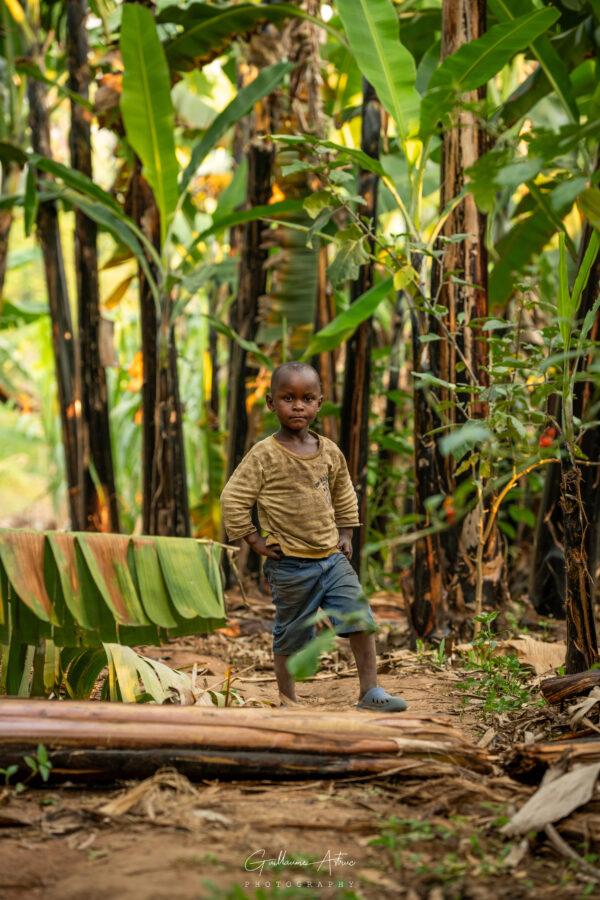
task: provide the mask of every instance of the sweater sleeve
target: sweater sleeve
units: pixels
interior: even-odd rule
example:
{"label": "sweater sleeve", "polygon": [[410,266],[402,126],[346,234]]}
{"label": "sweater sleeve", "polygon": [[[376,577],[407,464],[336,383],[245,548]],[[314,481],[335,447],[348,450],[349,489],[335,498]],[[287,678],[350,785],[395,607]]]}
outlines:
{"label": "sweater sleeve", "polygon": [[257,530],[252,520],[252,510],[260,492],[263,481],[263,468],[256,456],[249,452],[232,474],[221,494],[221,503],[223,522],[229,541],[236,541]]}
{"label": "sweater sleeve", "polygon": [[331,488],[332,500],[335,513],[335,521],[338,528],[359,527],[358,505],[356,493],[351,481],[345,458],[337,447],[338,463],[335,479]]}

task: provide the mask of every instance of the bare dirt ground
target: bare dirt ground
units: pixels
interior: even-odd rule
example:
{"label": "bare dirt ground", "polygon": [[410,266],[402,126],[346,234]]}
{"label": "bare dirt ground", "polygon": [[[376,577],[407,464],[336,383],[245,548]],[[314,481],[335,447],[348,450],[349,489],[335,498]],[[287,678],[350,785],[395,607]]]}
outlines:
{"label": "bare dirt ground", "polygon": [[[145,783],[140,801],[123,813],[106,814],[106,804],[132,790],[136,782],[99,788],[63,785],[29,790],[19,795],[7,788],[0,803],[0,900],[23,898],[50,900],[166,900],[170,898],[220,900],[275,898],[334,898],[340,900],[479,898],[519,898],[600,896],[599,884],[590,871],[556,853],[542,834],[523,839],[502,837],[499,826],[535,789],[512,780],[498,767],[495,775],[486,777],[457,769],[453,778],[408,779],[395,776],[277,783],[268,779],[258,782],[204,782],[192,787],[182,777],[167,773]],[[372,600],[379,636],[380,683],[391,692],[402,693],[412,712],[441,713],[475,742],[498,743],[522,736],[540,716],[539,708],[491,724],[482,718],[477,698],[465,709],[465,692],[458,687],[459,677],[450,666],[435,668],[428,658],[407,650],[407,628],[399,597],[381,594]],[[245,606],[236,591],[228,599],[230,622],[221,632],[205,637],[180,639],[163,648],[145,648],[144,652],[177,667],[205,664],[205,686],[220,686],[230,665],[241,674],[231,684],[243,699],[278,704],[270,650],[271,603],[255,592]],[[357,680],[345,641],[344,646],[323,659],[323,668],[312,680],[298,685],[298,700],[307,707],[346,709],[357,703]],[[593,864],[591,836],[581,843],[586,825],[569,830],[568,819],[563,834]]]}

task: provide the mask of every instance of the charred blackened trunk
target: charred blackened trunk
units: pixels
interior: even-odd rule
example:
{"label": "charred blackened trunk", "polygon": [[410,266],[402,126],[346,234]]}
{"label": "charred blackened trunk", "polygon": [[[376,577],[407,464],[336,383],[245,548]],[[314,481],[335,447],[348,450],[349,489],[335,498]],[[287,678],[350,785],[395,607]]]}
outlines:
{"label": "charred blackened trunk", "polygon": [[[440,339],[430,354],[434,376],[451,384],[466,381],[475,388],[486,385],[487,345],[478,327],[471,322],[487,315],[487,257],[485,243],[485,216],[478,212],[472,195],[468,194],[456,207],[446,221],[442,234],[448,238],[458,233],[467,235],[461,242],[445,243],[441,260],[442,282],[437,301],[449,311],[435,331]],[[455,620],[466,619],[466,603],[472,604],[476,591],[476,568],[473,562],[477,552],[480,512],[475,511],[460,524],[441,534],[443,582]],[[464,188],[466,180],[465,172],[486,151],[486,133],[479,127],[476,112],[460,108],[455,114],[453,126],[443,131],[440,182],[440,210]],[[442,58],[452,55],[461,46],[479,38],[485,32],[486,8],[485,0],[444,0],[442,11]],[[484,604],[496,607],[502,595],[503,559],[497,532],[493,529],[484,547],[482,570]],[[452,497],[457,485],[454,459],[451,455],[438,460],[440,479],[436,484],[435,472],[428,478],[427,469],[432,465],[429,455],[417,460],[417,470],[422,480],[447,497],[447,512],[452,510]],[[471,419],[486,415],[486,407],[468,387],[458,395],[446,388],[441,388],[436,400],[455,404],[447,409],[446,415],[452,423],[459,423],[468,415]],[[485,100],[485,87],[461,98],[471,104]],[[418,580],[420,554],[417,552],[415,573]],[[457,272],[463,284],[449,277]],[[464,363],[464,372],[456,368],[459,362]],[[416,605],[425,601],[415,595]],[[439,595],[434,602],[443,603]]]}
{"label": "charred blackened trunk", "polygon": [[[433,533],[415,543],[413,562],[414,596],[411,606],[411,624],[414,635],[439,642],[448,632],[449,616],[447,602],[447,591],[443,582],[442,553],[439,533]],[[427,502],[428,498],[440,493],[443,482],[443,476],[440,470],[440,460],[433,433],[441,424],[430,398],[422,387],[416,384],[414,392],[414,512],[420,516],[422,527],[427,528],[430,524]],[[417,308],[411,311],[412,350],[414,371],[423,375],[437,371],[437,358],[434,352],[436,342],[421,341],[420,337],[434,331],[435,323],[425,310]],[[432,296],[436,296],[439,285],[439,269],[433,268],[431,286]]]}
{"label": "charred blackened trunk", "polygon": [[[581,468],[581,483],[580,488],[584,519],[587,524],[584,537],[584,544],[586,552],[586,563],[593,595],[597,582],[600,545],[600,468],[595,465]],[[590,379],[576,383],[574,401],[574,416],[585,422],[597,418],[597,404],[599,397],[598,380]],[[588,312],[593,309],[600,293],[600,252],[596,258],[582,296],[581,304],[578,314],[581,323]],[[591,461],[597,464],[600,460],[600,428],[597,424],[584,431],[581,441],[581,448],[585,456]],[[580,258],[582,260],[588,245],[592,230],[590,225],[586,223],[583,235]],[[589,336],[591,340],[598,341],[600,337],[600,322],[598,312]],[[589,372],[595,357],[595,351],[591,351],[583,370]]]}
{"label": "charred blackened trunk", "polygon": [[[319,248],[317,292],[315,315],[315,332],[321,331],[335,316],[335,309],[333,295],[328,285],[327,270],[328,259],[327,246],[323,245]],[[319,374],[322,386],[323,396],[330,402],[336,402],[336,369],[337,349],[317,354],[312,360],[312,364]],[[334,416],[322,416],[322,431],[325,436],[337,443],[338,437],[338,422]]]}
{"label": "charred blackened trunk", "polygon": [[[156,417],[158,372],[157,361],[157,337],[160,324],[159,311],[149,283],[140,266],[138,272],[142,354],[142,523],[143,533],[152,534],[151,511],[153,491],[153,463],[156,441]],[[147,239],[158,249],[160,248],[160,227],[158,210],[150,187],[141,174],[141,164],[138,158],[134,158],[126,206],[126,211],[143,231]],[[148,263],[153,279],[157,277],[156,267],[149,258]]]}
{"label": "charred blackened trunk", "polygon": [[[76,207],[75,212],[75,266],[78,301],[78,382],[81,401],[81,433],[82,453],[78,463],[82,468],[79,478],[82,488],[85,530],[119,532],[119,520],[110,435],[106,374],[100,355],[100,336],[101,318],[100,311],[97,254],[97,224]],[[67,8],[67,43],[69,74],[69,90],[87,99],[89,92],[89,76],[87,35],[85,25],[87,10],[87,0],[69,0]],[[89,113],[82,105],[71,100],[71,163],[73,168],[92,178],[92,157]],[[94,466],[99,483],[98,488],[90,472],[90,461]]]}
{"label": "charred blackened trunk", "polygon": [[565,549],[566,579],[566,593],[567,651],[565,668],[567,674],[585,671],[598,661],[598,647],[593,612],[593,605],[585,536],[587,525],[581,493],[581,472],[569,456],[565,456],[562,465],[561,504],[563,509]]}
{"label": "charred blackened trunk", "polygon": [[[267,226],[259,220],[244,225],[241,251],[238,294],[231,313],[231,326],[245,340],[254,340],[259,324],[259,299],[266,291],[266,273],[265,264],[268,252],[263,246],[263,234]],[[247,352],[237,342],[232,345],[231,351],[227,419],[228,436],[227,457],[227,479],[243,458],[246,448],[248,424],[246,402]],[[254,141],[250,144],[248,155],[247,201],[249,207],[267,203],[271,194],[271,179],[274,156],[273,147],[265,142]]]}
{"label": "charred blackened trunk", "polygon": [[[540,613],[565,618],[565,549],[566,539],[563,533],[563,521],[560,503],[563,474],[559,463],[548,466],[536,529],[532,578],[530,593],[534,607]],[[584,531],[585,563],[593,598],[597,583],[600,545],[600,469],[595,465],[581,468],[579,487],[586,527]],[[598,386],[593,379],[576,382],[573,408],[574,416],[582,421],[594,416],[594,409],[598,399]],[[588,313],[592,310],[600,292],[600,254],[598,254],[583,292],[577,318],[581,326]],[[584,431],[580,444],[585,457],[594,463],[600,461],[600,427],[592,426]],[[582,235],[579,257],[580,265],[590,241],[591,227],[587,222]],[[600,323],[597,314],[589,338],[597,341],[600,334]],[[556,401],[551,413],[556,419],[560,418],[560,402]],[[591,354],[581,369],[588,372],[595,356]]]}
{"label": "charred blackened trunk", "polygon": [[[149,283],[140,267],[139,272],[139,289],[143,368],[142,397],[143,533],[170,536],[189,536],[190,528],[183,432],[182,412],[178,386],[177,358],[174,329],[169,321],[169,309],[159,310]],[[159,213],[152,190],[141,174],[141,163],[135,158],[130,183],[127,210],[152,244],[160,250],[160,224]],[[158,276],[149,256],[148,262],[153,278]],[[163,302],[170,308],[171,298],[164,298]]]}
{"label": "charred blackened trunk", "polygon": [[[85,524],[82,503],[82,493],[79,475],[81,468],[79,462],[81,450],[80,442],[81,404],[76,392],[76,352],[65,271],[56,201],[44,200],[39,205],[37,216],[37,235],[42,248],[51,320],[52,337],[65,459],[69,507],[72,530],[84,530]],[[30,78],[28,82],[29,116],[33,151],[51,158],[48,115],[45,102],[45,89],[43,85]]]}
{"label": "charred blackened trunk", "polygon": [[186,537],[190,535],[190,523],[183,435],[182,412],[178,384],[177,357],[174,327],[168,324],[166,312],[159,335],[157,374],[158,378],[155,417],[155,447],[152,462],[152,494],[150,506],[150,534]]}
{"label": "charred blackened trunk", "polygon": [[[362,323],[347,344],[340,433],[340,447],[346,458],[351,479],[357,492],[360,527],[354,529],[352,564],[360,575],[363,548],[365,543],[367,514],[367,468],[369,449],[369,429],[371,362],[373,335],[372,318]],[[381,130],[381,108],[372,85],[363,78],[363,92],[361,150],[374,159],[378,159]],[[374,228],[377,218],[378,175],[361,170],[359,178],[359,192],[366,202],[361,208],[361,214],[371,220]],[[358,277],[350,289],[352,303],[374,284],[374,265],[372,261],[360,267]]]}

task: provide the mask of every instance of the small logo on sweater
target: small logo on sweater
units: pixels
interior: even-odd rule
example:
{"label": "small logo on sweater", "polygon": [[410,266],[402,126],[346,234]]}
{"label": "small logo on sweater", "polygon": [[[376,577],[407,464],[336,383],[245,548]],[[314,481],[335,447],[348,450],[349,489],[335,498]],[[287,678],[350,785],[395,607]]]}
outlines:
{"label": "small logo on sweater", "polygon": [[315,488],[323,492],[329,504],[333,506],[332,501],[329,485],[328,475],[323,475],[315,484]]}

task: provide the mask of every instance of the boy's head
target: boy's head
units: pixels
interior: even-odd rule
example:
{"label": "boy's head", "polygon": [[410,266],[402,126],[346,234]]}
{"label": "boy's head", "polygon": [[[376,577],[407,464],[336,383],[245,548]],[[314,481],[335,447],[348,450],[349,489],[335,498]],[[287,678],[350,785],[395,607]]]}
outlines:
{"label": "boy's head", "polygon": [[271,381],[271,387],[266,397],[267,407],[276,413],[278,419],[283,426],[293,431],[299,431],[311,424],[317,416],[322,404],[322,390],[319,375],[313,367],[305,363],[297,362],[289,362],[281,365],[274,370]]}

